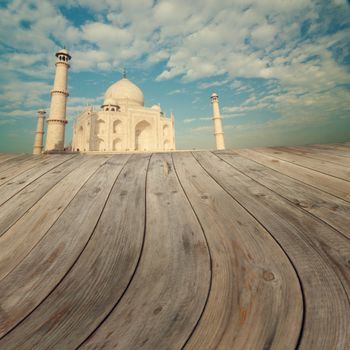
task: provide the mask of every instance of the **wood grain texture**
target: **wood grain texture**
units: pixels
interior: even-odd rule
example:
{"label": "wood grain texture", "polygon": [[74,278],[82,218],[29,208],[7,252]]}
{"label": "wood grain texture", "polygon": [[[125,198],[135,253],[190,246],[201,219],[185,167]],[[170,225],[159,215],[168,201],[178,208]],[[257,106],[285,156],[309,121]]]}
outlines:
{"label": "wood grain texture", "polygon": [[[145,181],[149,155],[134,155],[126,164],[114,185],[105,207],[92,236],[83,252],[73,267],[58,286],[52,292],[28,317],[0,341],[0,349],[75,349],[103,320],[118,301],[132,277],[140,255],[144,232]],[[83,211],[85,203],[80,203]]]}
{"label": "wood grain texture", "polygon": [[208,175],[189,153],[177,153],[173,155],[178,176],[204,230],[210,249],[212,260],[212,283],[209,298],[203,316],[185,348],[194,350],[199,349],[291,349],[296,346],[301,328],[303,313],[303,302],[298,278],[287,257],[268,232]]}
{"label": "wood grain texture", "polygon": [[340,165],[317,159],[310,159],[310,158],[284,151],[283,148],[273,147],[275,148],[260,148],[254,149],[257,151],[294,164],[317,171],[321,173],[342,179],[350,182],[350,169],[341,165]]}
{"label": "wood grain texture", "polygon": [[91,158],[77,169],[68,175],[48,192],[44,197],[32,207],[12,226],[0,237],[0,280],[6,276],[30,251],[40,240],[61,214],[65,208],[74,197],[82,186],[88,179],[109,157],[99,157],[97,158]]}
{"label": "wood grain texture", "polygon": [[319,218],[333,227],[347,237],[350,238],[350,203],[349,203],[304,183],[282,174],[274,170],[260,164],[254,161],[241,156],[235,152],[224,153],[220,152],[218,156],[246,175],[292,202],[299,207]]}
{"label": "wood grain texture", "polygon": [[37,157],[29,155],[25,155],[14,158],[12,158],[0,164],[0,186],[10,181],[13,177],[17,176],[23,172],[34,167],[46,158],[43,156],[39,156]]}
{"label": "wood grain texture", "polygon": [[36,167],[30,169],[11,179],[13,180],[6,183],[6,186],[0,186],[0,205],[6,202],[10,198],[14,195],[19,192],[29,184],[37,179],[54,168],[74,157],[72,156],[67,156],[65,157],[55,157],[53,158],[49,157],[45,159]]}
{"label": "wood grain texture", "polygon": [[68,350],[75,349],[160,350],[264,349],[347,350],[350,342],[350,202],[349,180],[345,178],[350,168],[350,142],[341,144],[270,148],[259,151],[245,150],[206,152],[195,152],[77,155],[16,155],[0,154],[0,350]]}
{"label": "wood grain texture", "polygon": [[283,149],[284,151],[293,153],[306,157],[310,158],[317,159],[328,162],[332,164],[335,163],[343,166],[350,167],[350,161],[349,157],[343,156],[339,156],[320,152],[319,150],[316,150],[309,147],[303,147],[300,146],[296,147],[284,147]]}
{"label": "wood grain texture", "polygon": [[177,180],[169,154],[153,154],[151,161],[147,178],[146,213],[146,232],[144,246],[140,262],[134,278],[124,296],[108,318],[84,345],[80,349],[180,349],[191,333],[204,307],[209,288],[210,272],[210,262],[206,243],[200,226]]}
{"label": "wood grain texture", "polygon": [[[280,244],[293,263],[300,278],[305,298],[305,314],[302,338],[299,345],[299,349],[329,349],[338,348],[345,349],[350,339],[350,330],[348,326],[350,321],[350,312],[348,296],[341,281],[338,276],[345,273],[348,280],[348,271],[349,241],[344,241],[344,245],[336,248],[332,246],[331,240],[338,242],[340,236],[337,232],[335,237],[329,236],[330,241],[325,246],[317,247],[307,236],[318,234],[318,230],[325,230],[329,232],[327,227],[323,225],[297,208],[241,173],[214,155],[208,152],[197,152],[195,157],[218,183],[224,188],[261,223]],[[333,257],[326,256],[333,253]]]}
{"label": "wood grain texture", "polygon": [[317,145],[309,145],[307,146],[308,148],[316,150],[318,152],[320,152],[335,155],[339,156],[350,157],[350,155],[349,146],[341,147],[335,145],[327,144],[319,144]]}
{"label": "wood grain texture", "polygon": [[[13,154],[0,154],[0,163],[3,163],[4,162],[10,159],[16,158],[25,155],[23,154],[15,154],[11,153]],[[1,164],[0,165],[0,170],[1,168]]]}
{"label": "wood grain texture", "polygon": [[234,150],[239,154],[277,171],[326,192],[346,201],[350,202],[350,183],[346,181],[309,169],[284,161],[280,159],[254,151],[245,149],[240,150]]}
{"label": "wood grain texture", "polygon": [[[40,176],[34,181],[28,184],[22,189],[14,184],[14,186],[7,186],[4,188],[0,187],[0,198],[2,203],[0,207],[0,237],[5,232],[20,218],[39,200],[53,187],[67,175],[72,171],[80,166],[83,162],[87,161],[87,157],[80,157],[68,158],[61,158],[64,162],[48,172]],[[13,194],[18,191],[20,191],[14,195]],[[42,172],[38,171],[39,175]]]}
{"label": "wood grain texture", "polygon": [[0,285],[0,338],[21,321],[52,291],[78,258],[90,238],[104,207],[105,203],[118,174],[130,156],[126,155],[112,157],[103,164],[97,173],[96,171],[69,204],[59,218],[39,243],[3,281]]}

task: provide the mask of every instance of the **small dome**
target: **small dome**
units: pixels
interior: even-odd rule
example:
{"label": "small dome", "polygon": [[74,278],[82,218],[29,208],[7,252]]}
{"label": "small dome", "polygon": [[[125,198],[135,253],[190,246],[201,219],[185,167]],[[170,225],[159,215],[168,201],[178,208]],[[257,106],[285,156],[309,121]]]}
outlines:
{"label": "small dome", "polygon": [[151,109],[159,110],[160,112],[161,108],[159,104],[156,104],[152,106]]}
{"label": "small dome", "polygon": [[56,57],[58,57],[58,56],[63,54],[64,55],[69,57],[70,60],[71,58],[71,57],[67,49],[63,48],[56,52]]}
{"label": "small dome", "polygon": [[108,99],[105,99],[102,106],[110,105],[114,106],[118,105],[117,104],[115,100],[111,98],[106,98]]}
{"label": "small dome", "polygon": [[104,97],[105,101],[111,99],[115,100],[116,104],[123,104],[127,100],[129,104],[139,105],[140,106],[144,106],[144,97],[143,93],[140,88],[133,83],[129,80],[125,78],[123,78],[110,86],[107,90]]}

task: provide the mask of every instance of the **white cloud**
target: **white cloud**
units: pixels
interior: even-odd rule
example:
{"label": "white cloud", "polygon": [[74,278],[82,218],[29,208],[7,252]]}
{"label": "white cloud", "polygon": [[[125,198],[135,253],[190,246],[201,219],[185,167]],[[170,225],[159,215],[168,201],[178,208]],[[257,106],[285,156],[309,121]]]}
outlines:
{"label": "white cloud", "polygon": [[260,102],[258,103],[253,105],[247,106],[227,106],[223,107],[223,111],[225,112],[232,113],[238,113],[252,111],[256,110],[263,109],[269,106],[269,104],[268,103]]}
{"label": "white cloud", "polygon": [[[198,81],[198,89],[206,89],[220,86],[230,88],[237,99],[246,98],[242,103],[233,105],[231,101],[223,108],[223,117],[229,119],[262,109],[269,110],[279,110],[283,118],[294,120],[293,113],[302,114],[304,109],[316,117],[327,113],[346,114],[349,91],[338,86],[350,82],[350,75],[345,61],[349,54],[348,47],[350,10],[345,0],[332,0],[328,2],[305,0],[286,1],[282,0],[192,0],[166,0],[155,2],[151,0],[58,0],[54,2],[45,0],[14,0],[0,10],[2,20],[0,24],[1,40],[10,50],[3,55],[2,76],[9,81],[8,85],[3,84],[3,93],[0,99],[16,112],[28,107],[29,111],[46,103],[51,84],[41,81],[23,82],[19,79],[24,75],[34,80],[41,79],[52,80],[54,66],[51,58],[58,45],[66,44],[73,53],[72,70],[102,72],[115,71],[125,64],[143,67],[164,63],[164,68],[158,75],[157,80],[168,80],[180,76],[183,82]],[[57,4],[72,8],[79,6],[90,9],[92,16],[78,27],[61,13]],[[254,80],[267,81],[265,94],[259,94],[254,88]],[[94,101],[74,100],[70,98],[71,111]],[[184,123],[206,120],[202,118],[185,118]],[[302,32],[303,23],[310,23],[305,37]],[[335,33],[331,22],[336,19],[339,25]],[[175,88],[168,95],[181,93],[182,89]],[[331,16],[324,16],[328,9],[336,12]],[[288,122],[281,118],[279,126]],[[301,118],[300,123],[308,121]]]}
{"label": "white cloud", "polygon": [[271,43],[271,42],[274,38],[277,32],[277,28],[275,26],[265,23],[254,28],[251,34],[252,39],[255,46],[264,48],[265,47]]}
{"label": "white cloud", "polygon": [[184,93],[186,91],[183,89],[177,89],[173,90],[167,93],[167,95],[172,96],[170,95],[175,95]]}
{"label": "white cloud", "polygon": [[205,132],[203,133],[208,133],[212,131],[213,131],[213,127],[211,126],[200,126],[202,127],[192,128],[191,131],[196,133],[200,133]]}

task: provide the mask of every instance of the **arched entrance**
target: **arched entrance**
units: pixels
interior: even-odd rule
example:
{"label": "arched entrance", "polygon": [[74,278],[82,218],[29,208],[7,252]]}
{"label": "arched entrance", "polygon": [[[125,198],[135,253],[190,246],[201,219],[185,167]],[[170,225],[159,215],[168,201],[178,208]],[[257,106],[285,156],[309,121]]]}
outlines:
{"label": "arched entrance", "polygon": [[136,125],[135,130],[135,150],[141,151],[150,150],[153,148],[152,135],[152,131],[151,126],[148,122],[144,121],[141,121]]}
{"label": "arched entrance", "polygon": [[118,135],[121,131],[122,123],[120,120],[115,120],[113,123],[113,133],[118,133]]}
{"label": "arched entrance", "polygon": [[117,138],[113,140],[113,151],[122,151],[123,149],[122,144],[122,140],[119,138]]}
{"label": "arched entrance", "polygon": [[98,141],[98,150],[101,151],[106,151],[105,147],[105,143],[103,139],[99,138]]}
{"label": "arched entrance", "polygon": [[170,148],[170,142],[167,140],[165,140],[163,144],[163,149],[165,150],[169,150]]}
{"label": "arched entrance", "polygon": [[105,121],[102,119],[98,119],[97,122],[97,129],[96,131],[98,135],[103,135],[105,131]]}
{"label": "arched entrance", "polygon": [[164,139],[168,138],[169,134],[169,129],[168,125],[164,125],[163,128],[163,135]]}

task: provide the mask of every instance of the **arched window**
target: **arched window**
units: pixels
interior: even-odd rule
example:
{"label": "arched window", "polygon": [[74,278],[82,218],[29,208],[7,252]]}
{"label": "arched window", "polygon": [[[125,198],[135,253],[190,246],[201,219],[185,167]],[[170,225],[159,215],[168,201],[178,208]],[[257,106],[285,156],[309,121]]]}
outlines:
{"label": "arched window", "polygon": [[120,133],[121,129],[121,125],[123,123],[119,120],[115,120],[113,123],[113,133]]}
{"label": "arched window", "polygon": [[96,129],[97,134],[102,135],[100,134],[104,134],[105,125],[104,127],[105,121],[102,119],[98,119],[97,122],[97,131]]}
{"label": "arched window", "polygon": [[121,151],[122,149],[122,140],[119,138],[117,138],[113,140],[113,151]]}
{"label": "arched window", "polygon": [[170,149],[170,145],[169,140],[165,140],[163,144],[163,150],[169,150]]}
{"label": "arched window", "polygon": [[152,135],[152,130],[151,126],[148,122],[144,121],[140,121],[135,127],[135,149],[141,151],[150,150],[153,148]]}
{"label": "arched window", "polygon": [[164,125],[163,128],[163,137],[166,138],[168,137],[169,133],[169,129],[168,125]]}

